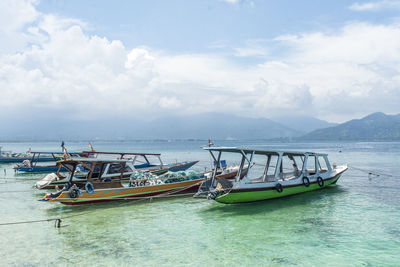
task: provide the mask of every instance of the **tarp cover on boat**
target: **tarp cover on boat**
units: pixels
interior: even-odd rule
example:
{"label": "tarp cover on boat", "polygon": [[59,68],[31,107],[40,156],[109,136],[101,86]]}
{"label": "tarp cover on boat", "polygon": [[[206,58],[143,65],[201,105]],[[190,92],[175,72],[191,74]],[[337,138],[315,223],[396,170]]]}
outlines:
{"label": "tarp cover on boat", "polygon": [[51,173],[47,175],[46,175],[43,179],[37,182],[36,182],[35,186],[37,189],[41,189],[50,184],[51,182],[56,181],[59,179],[57,175],[55,173]]}

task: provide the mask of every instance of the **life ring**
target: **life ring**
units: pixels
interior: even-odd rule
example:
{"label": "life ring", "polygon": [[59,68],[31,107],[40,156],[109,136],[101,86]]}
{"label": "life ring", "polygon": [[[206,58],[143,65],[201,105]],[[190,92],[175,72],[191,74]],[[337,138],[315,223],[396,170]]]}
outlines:
{"label": "life ring", "polygon": [[80,190],[77,188],[72,188],[69,190],[69,194],[70,198],[77,198],[80,193]]}
{"label": "life ring", "polygon": [[279,182],[277,185],[276,183],[275,189],[276,189],[278,193],[282,193],[283,192],[283,188],[281,184]]}
{"label": "life ring", "polygon": [[308,177],[306,176],[305,175],[302,179],[302,181],[305,187],[309,187],[310,185],[310,181]]}
{"label": "life ring", "polygon": [[92,194],[94,192],[94,188],[92,183],[88,182],[85,184],[85,190],[90,194]]}
{"label": "life ring", "polygon": [[322,187],[324,186],[324,179],[323,181],[322,177],[318,177],[317,180],[319,186]]}

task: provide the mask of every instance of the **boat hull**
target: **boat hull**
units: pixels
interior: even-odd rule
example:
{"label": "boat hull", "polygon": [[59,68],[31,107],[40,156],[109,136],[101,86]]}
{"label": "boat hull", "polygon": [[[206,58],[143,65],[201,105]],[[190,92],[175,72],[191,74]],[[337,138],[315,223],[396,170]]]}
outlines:
{"label": "boat hull", "polygon": [[[32,157],[0,157],[0,163],[21,163],[25,160],[32,160]],[[47,158],[43,158],[35,159],[36,162],[50,162],[55,161],[53,157],[45,157]]]}
{"label": "boat hull", "polygon": [[204,178],[193,180],[164,184],[148,186],[134,187],[126,187],[96,190],[92,193],[88,193],[84,190],[81,195],[76,198],[70,198],[68,192],[63,192],[56,198],[49,200],[51,202],[60,202],[67,205],[74,205],[96,203],[101,202],[132,199],[140,199],[152,197],[163,197],[172,195],[176,196],[189,193],[196,193],[203,179]]}
{"label": "boat hull", "polygon": [[241,203],[260,201],[265,200],[278,198],[307,192],[322,189],[334,184],[335,184],[340,177],[342,173],[340,173],[328,179],[324,179],[324,184],[321,188],[317,182],[318,181],[313,182],[307,187],[302,184],[291,185],[287,186],[282,186],[282,192],[278,192],[275,186],[259,188],[247,189],[232,189],[229,193],[220,195],[215,198],[217,202],[226,204]]}
{"label": "boat hull", "polygon": [[[38,167],[24,167],[16,168],[16,171],[21,172],[27,172],[32,173],[34,172],[39,173],[56,172],[58,171],[59,167],[57,166],[48,166],[40,167],[36,166]],[[62,167],[60,170],[62,172],[68,171],[66,169]]]}

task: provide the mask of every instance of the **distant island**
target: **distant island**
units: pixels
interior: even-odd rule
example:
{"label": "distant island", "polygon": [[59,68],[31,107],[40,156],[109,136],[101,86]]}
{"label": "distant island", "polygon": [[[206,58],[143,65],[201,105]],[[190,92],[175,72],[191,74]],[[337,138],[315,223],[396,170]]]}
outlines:
{"label": "distant island", "polygon": [[340,124],[332,123],[312,117],[302,116],[292,116],[265,118],[251,118],[222,113],[205,113],[188,116],[176,116],[162,117],[152,120],[128,118],[116,118],[104,120],[91,120],[87,121],[73,120],[48,120],[44,119],[33,121],[20,119],[18,124],[11,122],[1,123],[8,126],[0,128],[0,141],[19,141],[100,140],[204,140],[210,138],[217,140],[250,140],[321,141],[354,140],[377,141],[400,140],[400,115],[389,115],[377,112],[360,119],[356,119]]}

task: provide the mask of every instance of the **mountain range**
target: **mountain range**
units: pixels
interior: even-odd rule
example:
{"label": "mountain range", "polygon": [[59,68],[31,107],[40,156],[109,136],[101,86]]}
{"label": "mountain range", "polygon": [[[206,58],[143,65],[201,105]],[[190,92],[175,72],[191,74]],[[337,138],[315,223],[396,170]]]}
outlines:
{"label": "mountain range", "polygon": [[350,140],[376,141],[395,140],[400,140],[400,114],[394,115],[388,115],[381,112],[377,112],[369,115],[361,119],[355,119],[336,126],[315,130],[298,138],[301,140]]}
{"label": "mountain range", "polygon": [[400,140],[400,115],[388,115],[378,112],[369,115],[361,119],[356,119],[340,124],[336,124],[310,117],[302,116],[293,116],[266,118],[249,118],[223,113],[206,113],[189,116],[175,116],[163,117],[151,120],[127,118],[119,118],[100,120],[89,120],[85,121],[72,119],[56,120],[49,119],[35,120],[20,118],[17,123],[9,122],[1,122],[8,127],[0,127],[0,141],[69,140],[124,140],[147,139],[205,139],[209,138],[223,140],[229,139],[266,140],[270,139],[305,140]]}

